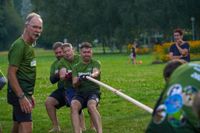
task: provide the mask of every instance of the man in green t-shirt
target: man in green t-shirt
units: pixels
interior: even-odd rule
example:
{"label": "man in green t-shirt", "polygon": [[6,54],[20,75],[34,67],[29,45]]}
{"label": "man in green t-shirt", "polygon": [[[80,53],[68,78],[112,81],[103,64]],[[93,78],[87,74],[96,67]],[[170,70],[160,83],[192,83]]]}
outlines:
{"label": "man in green t-shirt", "polygon": [[34,100],[33,96],[36,77],[36,62],[35,55],[33,47],[36,43],[36,41],[39,37],[42,31],[43,23],[42,19],[41,19],[40,15],[39,15],[35,13],[30,13],[26,18],[25,26],[23,34],[13,43],[9,51],[8,56],[9,67],[8,68],[8,103],[12,105],[13,107],[13,125],[12,132],[15,133],[17,132],[22,133],[31,133],[32,131],[32,118],[31,114],[32,110],[34,107]]}
{"label": "man in green t-shirt", "polygon": [[200,120],[197,113],[198,112],[197,108],[200,108],[196,105],[200,105],[198,100],[195,99],[199,99],[197,94],[199,94],[200,86],[200,62],[193,62],[186,64],[182,65],[175,70],[172,74],[167,84],[166,83],[166,88],[164,92],[163,91],[163,95],[156,105],[156,106],[153,113],[152,119],[146,131],[146,133],[155,133],[159,132],[166,133],[193,133],[200,132]]}
{"label": "man in green t-shirt", "polygon": [[50,71],[50,78],[49,78],[51,83],[53,84],[57,83],[57,89],[53,91],[47,99],[46,98],[45,104],[47,112],[52,123],[53,127],[49,132],[58,132],[60,131],[60,127],[58,123],[58,120],[56,114],[56,109],[58,109],[66,105],[65,101],[64,90],[64,86],[62,81],[60,81],[59,74],[58,66],[58,62],[60,61],[63,56],[63,52],[62,47],[63,43],[61,42],[55,42],[52,47],[56,58],[56,60],[52,63]]}
{"label": "man in green t-shirt", "polygon": [[[74,96],[75,92],[75,90],[72,85],[72,70],[75,65],[79,62],[80,62],[80,56],[75,54],[73,49],[72,44],[68,43],[64,43],[62,47],[64,53],[64,57],[59,61],[58,66],[60,79],[64,82],[65,94],[66,102],[67,106],[70,106],[71,104],[72,97]],[[85,124],[83,111],[81,111],[79,112],[80,122],[81,123],[80,126],[82,131],[86,129]]]}
{"label": "man in green t-shirt", "polygon": [[102,133],[102,127],[101,118],[99,113],[97,109],[97,106],[99,102],[100,98],[100,86],[90,81],[85,78],[86,76],[90,76],[97,79],[98,80],[100,80],[100,62],[93,59],[92,58],[92,48],[91,44],[87,42],[83,42],[81,45],[80,50],[82,61],[75,65],[72,72],[73,81],[73,85],[76,89],[76,93],[72,100],[71,105],[71,113],[72,123],[74,130],[75,133],[80,133],[80,132],[79,111],[82,109],[87,107],[91,117],[93,123],[95,128],[98,133]]}

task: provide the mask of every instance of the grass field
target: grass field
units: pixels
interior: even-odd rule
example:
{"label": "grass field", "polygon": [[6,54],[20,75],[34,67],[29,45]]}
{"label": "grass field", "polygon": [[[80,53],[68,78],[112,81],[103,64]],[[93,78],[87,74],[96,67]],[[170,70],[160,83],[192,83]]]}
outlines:
{"label": "grass field", "polygon": [[[133,65],[128,63],[128,55],[112,54],[108,55],[95,55],[94,58],[100,60],[102,65],[102,77],[101,81],[117,89],[119,89],[124,93],[145,104],[153,108],[154,105],[159,95],[161,90],[164,86],[164,81],[162,77],[163,64],[156,65],[152,65],[153,57],[150,55],[137,56],[138,60],[142,60],[144,64],[137,65]],[[99,109],[102,117],[103,129],[103,133],[142,133],[144,132],[149,121],[151,116],[149,113],[141,109],[109,91],[104,88],[101,88],[102,93],[102,97]],[[37,53],[37,78],[35,90],[36,106],[33,112],[34,133],[47,133],[50,128],[51,128],[51,124],[46,112],[44,104],[45,100],[48,96],[56,87],[56,85],[51,85],[49,81],[49,71],[51,63],[55,60],[52,51],[46,51],[38,50]],[[7,97],[6,99],[7,88],[5,87],[0,93],[0,123],[3,129],[3,133],[9,133],[11,129],[12,123],[11,106],[7,104]],[[69,112],[69,108],[64,107],[57,112],[59,120],[63,133],[72,133],[72,129]],[[7,53],[0,53],[0,68],[6,75],[7,67]],[[87,129],[84,133],[94,133],[94,131],[89,129],[89,117],[86,109],[84,110],[86,119]]]}

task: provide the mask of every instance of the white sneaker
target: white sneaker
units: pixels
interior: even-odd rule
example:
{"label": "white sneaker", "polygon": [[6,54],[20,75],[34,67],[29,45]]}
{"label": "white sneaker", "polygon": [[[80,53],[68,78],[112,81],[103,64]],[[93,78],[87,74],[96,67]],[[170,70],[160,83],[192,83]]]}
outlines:
{"label": "white sneaker", "polygon": [[57,133],[61,132],[61,131],[60,127],[55,127],[51,129],[51,131],[50,129],[48,133]]}

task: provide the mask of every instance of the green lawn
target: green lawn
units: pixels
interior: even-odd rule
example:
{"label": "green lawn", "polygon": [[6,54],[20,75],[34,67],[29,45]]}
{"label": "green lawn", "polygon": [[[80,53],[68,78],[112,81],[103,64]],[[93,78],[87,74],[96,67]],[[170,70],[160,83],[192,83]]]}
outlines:
{"label": "green lawn", "polygon": [[[112,54],[107,55],[95,55],[94,58],[100,60],[102,65],[102,79],[101,81],[115,88],[120,89],[123,93],[127,94],[133,98],[153,108],[161,90],[164,86],[164,81],[162,77],[163,64],[157,65],[152,65],[153,57],[149,55],[138,56],[137,59],[143,61],[143,64],[139,65],[133,65],[128,63],[128,55]],[[101,88],[102,93],[102,97],[99,109],[102,117],[103,129],[104,133],[143,133],[150,119],[151,115],[147,112],[107,90],[105,88]],[[51,124],[46,112],[44,104],[46,98],[56,87],[55,85],[51,85],[49,81],[49,72],[50,66],[54,59],[52,51],[47,51],[37,50],[37,80],[35,89],[36,107],[33,112],[34,133],[47,133],[50,128],[51,128]],[[11,130],[12,123],[11,106],[7,104],[6,100],[6,94],[7,90],[5,86],[4,88],[0,93],[0,123],[3,129],[3,133],[9,133]],[[69,108],[64,107],[57,112],[60,123],[63,133],[72,133],[72,130],[69,112]],[[7,53],[0,53],[0,68],[6,75],[7,67]],[[85,112],[86,122],[88,130],[83,133],[93,133],[95,132],[89,129],[89,117],[86,109],[83,111]]]}

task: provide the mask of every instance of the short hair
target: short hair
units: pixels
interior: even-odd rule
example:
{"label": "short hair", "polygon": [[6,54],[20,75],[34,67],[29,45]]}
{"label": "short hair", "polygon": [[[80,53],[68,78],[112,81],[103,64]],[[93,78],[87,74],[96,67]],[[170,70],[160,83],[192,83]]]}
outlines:
{"label": "short hair", "polygon": [[177,68],[181,65],[187,63],[185,60],[178,59],[174,59],[174,60],[169,61],[165,67],[163,71],[163,75],[166,82],[167,80],[168,79],[169,79],[172,74],[175,70]]}
{"label": "short hair", "polygon": [[65,43],[62,45],[62,49],[64,49],[66,47],[73,48],[71,43]]}
{"label": "short hair", "polygon": [[33,12],[29,14],[28,14],[26,18],[25,23],[26,25],[30,23],[29,22],[33,19],[31,18],[37,17],[41,19],[41,16],[38,14]]}
{"label": "short hair", "polygon": [[62,47],[63,43],[61,42],[55,42],[52,47],[53,50],[55,50],[60,47]]}
{"label": "short hair", "polygon": [[87,42],[82,42],[80,48],[80,49],[87,48],[92,48],[92,47],[91,43]]}
{"label": "short hair", "polygon": [[183,35],[183,30],[179,28],[175,29],[173,33],[180,33],[178,34]]}

